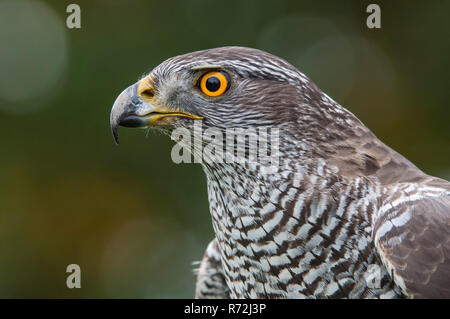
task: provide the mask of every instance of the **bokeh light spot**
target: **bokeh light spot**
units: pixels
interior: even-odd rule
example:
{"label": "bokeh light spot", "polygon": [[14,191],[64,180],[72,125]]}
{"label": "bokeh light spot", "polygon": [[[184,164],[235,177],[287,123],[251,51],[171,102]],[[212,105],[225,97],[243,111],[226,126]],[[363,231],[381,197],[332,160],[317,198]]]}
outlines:
{"label": "bokeh light spot", "polygon": [[65,23],[45,4],[39,1],[19,0],[7,0],[0,2],[0,51],[0,107],[8,111],[21,113],[36,109],[56,93],[56,88],[60,83],[66,68],[67,58],[67,44],[65,32]]}

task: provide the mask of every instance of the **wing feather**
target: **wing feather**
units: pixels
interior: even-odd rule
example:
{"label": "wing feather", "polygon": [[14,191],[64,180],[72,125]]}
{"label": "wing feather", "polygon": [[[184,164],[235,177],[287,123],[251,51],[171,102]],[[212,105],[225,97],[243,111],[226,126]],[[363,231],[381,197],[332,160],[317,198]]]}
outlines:
{"label": "wing feather", "polygon": [[[384,203],[392,206],[391,211],[383,216],[378,216],[374,233],[376,247],[383,262],[391,274],[394,280],[409,297],[420,298],[450,298],[450,183],[440,180],[443,190],[439,197],[435,194],[410,201],[406,200],[403,204]],[[407,222],[394,222],[394,218],[404,218]],[[389,225],[384,227],[389,230],[380,232],[384,225]]]}

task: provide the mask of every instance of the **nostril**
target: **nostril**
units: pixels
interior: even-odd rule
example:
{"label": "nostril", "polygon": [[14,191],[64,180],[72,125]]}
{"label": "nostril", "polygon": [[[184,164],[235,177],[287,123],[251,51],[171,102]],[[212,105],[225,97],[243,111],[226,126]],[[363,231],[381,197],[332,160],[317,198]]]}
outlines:
{"label": "nostril", "polygon": [[141,94],[143,96],[149,98],[153,98],[155,95],[154,89],[148,89],[144,90]]}

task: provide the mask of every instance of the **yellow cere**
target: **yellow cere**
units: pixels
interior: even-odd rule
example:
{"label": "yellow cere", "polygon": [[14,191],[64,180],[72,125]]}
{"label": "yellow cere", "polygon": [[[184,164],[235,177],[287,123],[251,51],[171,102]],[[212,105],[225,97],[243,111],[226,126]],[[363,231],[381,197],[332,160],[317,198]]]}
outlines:
{"label": "yellow cere", "polygon": [[139,81],[138,85],[137,92],[142,98],[150,100],[153,99],[156,90],[155,90],[151,76],[150,75],[146,77]]}

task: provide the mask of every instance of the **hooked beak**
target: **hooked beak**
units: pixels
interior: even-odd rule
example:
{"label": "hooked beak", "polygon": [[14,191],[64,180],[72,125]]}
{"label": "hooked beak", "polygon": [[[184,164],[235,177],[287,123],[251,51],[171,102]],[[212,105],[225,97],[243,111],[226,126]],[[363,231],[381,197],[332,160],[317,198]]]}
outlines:
{"label": "hooked beak", "polygon": [[118,131],[118,126],[138,128],[145,128],[154,125],[159,125],[158,120],[169,117],[185,117],[193,119],[202,119],[202,118],[187,112],[172,110],[165,106],[161,106],[154,103],[154,98],[150,101],[145,101],[138,93],[138,87],[139,83],[135,83],[123,91],[117,98],[111,110],[110,119],[111,130],[116,144],[119,144]]}

